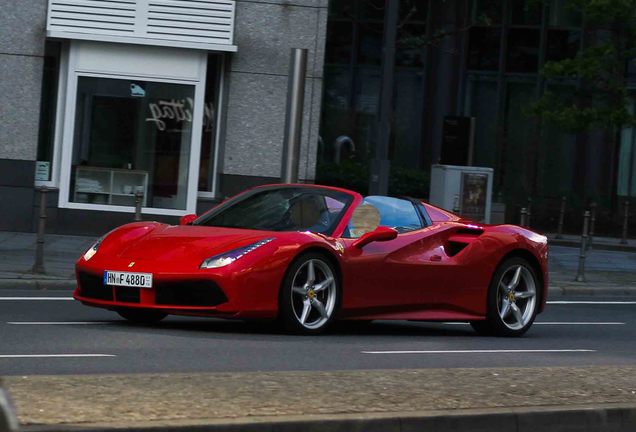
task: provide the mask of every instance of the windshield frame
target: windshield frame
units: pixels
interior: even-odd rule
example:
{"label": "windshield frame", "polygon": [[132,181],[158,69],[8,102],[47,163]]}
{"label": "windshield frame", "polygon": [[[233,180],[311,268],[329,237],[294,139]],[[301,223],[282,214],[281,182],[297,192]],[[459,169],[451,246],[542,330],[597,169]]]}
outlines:
{"label": "windshield frame", "polygon": [[[284,189],[294,189],[305,190],[309,192],[319,193],[326,197],[328,197],[342,201],[342,197],[347,196],[343,207],[339,212],[337,218],[333,220],[326,231],[318,233],[328,236],[333,236],[333,234],[342,224],[343,220],[350,210],[353,204],[357,202],[355,193],[344,189],[316,185],[296,184],[287,184],[279,185],[272,185],[260,186],[249,189],[230,198],[204,213],[192,222],[191,225],[225,228],[244,229],[259,231],[269,231],[254,227],[227,227],[220,225],[206,225],[205,222],[215,217],[259,193]],[[279,232],[301,232],[304,230],[292,231],[276,231]]]}

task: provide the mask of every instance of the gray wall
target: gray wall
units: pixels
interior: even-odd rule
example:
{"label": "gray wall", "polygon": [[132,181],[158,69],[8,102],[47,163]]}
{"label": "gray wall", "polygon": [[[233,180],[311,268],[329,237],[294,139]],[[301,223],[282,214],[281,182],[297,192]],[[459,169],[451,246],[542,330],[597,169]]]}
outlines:
{"label": "gray wall", "polygon": [[46,0],[0,0],[0,100],[0,201],[11,204],[0,212],[0,230],[14,230],[27,231],[31,230],[34,195],[34,169],[37,150],[38,130],[45,35]]}
{"label": "gray wall", "polygon": [[231,55],[229,65],[226,110],[225,139],[221,144],[223,148],[220,170],[222,174],[222,191],[227,192],[236,188],[238,179],[248,175],[257,183],[280,177],[290,48],[305,48],[309,49],[299,175],[299,179],[312,181],[315,177],[315,169],[322,86],[322,75],[327,17],[328,0],[276,0],[258,1],[238,0],[236,4],[235,43],[238,47],[238,52]]}

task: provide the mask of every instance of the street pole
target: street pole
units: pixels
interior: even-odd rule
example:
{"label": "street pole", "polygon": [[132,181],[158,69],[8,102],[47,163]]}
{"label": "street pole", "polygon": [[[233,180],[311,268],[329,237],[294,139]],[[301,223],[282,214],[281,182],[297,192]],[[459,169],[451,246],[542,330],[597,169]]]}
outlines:
{"label": "street pole", "polygon": [[624,203],[624,218],[623,223],[622,234],[620,242],[620,244],[627,244],[627,236],[629,217],[629,201],[626,200]]}
{"label": "street pole", "polygon": [[590,224],[589,237],[587,247],[588,249],[592,248],[595,227],[596,213],[596,209],[597,205],[595,201],[590,204],[591,210],[591,219]]}
{"label": "street pole", "polygon": [[579,259],[579,263],[576,278],[575,276],[575,281],[580,282],[585,282],[585,266],[586,252],[588,240],[588,233],[590,217],[590,211],[587,209],[584,213],[583,229],[581,238],[581,242]]}
{"label": "street pole", "polygon": [[561,204],[559,217],[559,221],[557,231],[557,233],[555,237],[557,239],[561,239],[563,234],[564,219],[566,204],[566,198],[564,195],[561,200]]}
{"label": "street pole", "polygon": [[281,171],[281,182],[286,183],[298,183],[300,145],[301,137],[305,88],[305,80],[307,65],[307,57],[308,49],[292,48],[290,55],[285,126],[285,130]]}
{"label": "street pole", "polygon": [[32,270],[33,273],[44,274],[45,272],[43,255],[44,255],[45,234],[47,214],[47,194],[48,190],[46,186],[42,186],[36,189],[40,191],[40,199],[39,218],[37,234],[37,239],[35,255],[35,261]]}
{"label": "street pole", "polygon": [[375,159],[371,160],[369,190],[370,195],[387,195],[390,170],[390,162],[388,158],[389,143],[391,135],[391,120],[393,108],[394,68],[400,1],[385,1],[386,11],[384,25],[384,37],[382,63],[382,80],[379,111],[379,129],[378,140],[376,144]]}

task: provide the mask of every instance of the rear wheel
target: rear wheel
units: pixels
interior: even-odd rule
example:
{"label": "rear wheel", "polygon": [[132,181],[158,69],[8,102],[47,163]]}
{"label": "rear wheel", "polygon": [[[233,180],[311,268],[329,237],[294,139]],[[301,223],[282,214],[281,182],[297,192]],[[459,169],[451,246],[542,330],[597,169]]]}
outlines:
{"label": "rear wheel", "polygon": [[120,309],[116,312],[122,317],[131,322],[139,324],[154,324],[160,321],[165,318],[167,314],[157,311],[145,309],[129,309]]}
{"label": "rear wheel", "polygon": [[486,320],[471,322],[472,327],[481,334],[500,336],[521,336],[530,328],[537,314],[539,302],[539,290],[540,284],[534,270],[527,260],[516,257],[505,260],[496,270],[490,285],[488,293]]}
{"label": "rear wheel", "polygon": [[322,333],[332,322],[339,303],[339,283],[336,275],[336,271],[332,264],[320,253],[308,253],[300,257],[290,265],[284,280],[280,297],[279,311],[280,317],[286,329],[295,333],[310,334]]}

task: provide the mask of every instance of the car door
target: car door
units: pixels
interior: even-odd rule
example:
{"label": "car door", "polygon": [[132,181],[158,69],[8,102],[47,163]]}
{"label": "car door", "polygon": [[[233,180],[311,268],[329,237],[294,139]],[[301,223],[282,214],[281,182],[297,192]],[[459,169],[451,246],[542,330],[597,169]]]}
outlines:
{"label": "car door", "polygon": [[[370,243],[361,248],[352,245],[355,240],[362,232],[356,232],[355,216],[358,209],[355,210],[347,234],[352,238],[343,240],[347,245],[344,260],[343,280],[344,284],[342,307],[345,312],[364,315],[386,312],[392,314],[407,313],[434,305],[447,280],[449,271],[448,257],[444,252],[444,243],[447,236],[446,229],[443,225],[432,225],[425,215],[425,211],[409,200],[386,197],[366,197],[361,207],[368,205],[376,208],[380,216],[379,225],[396,228],[399,234],[394,240]],[[364,230],[372,230],[374,223],[365,225]]]}

